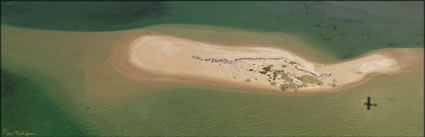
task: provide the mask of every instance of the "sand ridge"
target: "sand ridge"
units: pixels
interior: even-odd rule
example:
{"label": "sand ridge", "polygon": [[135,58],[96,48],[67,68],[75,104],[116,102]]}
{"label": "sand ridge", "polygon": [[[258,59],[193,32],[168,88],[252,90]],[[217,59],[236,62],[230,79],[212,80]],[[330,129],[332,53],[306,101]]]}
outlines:
{"label": "sand ridge", "polygon": [[[134,36],[128,41],[120,44],[121,50],[120,60],[122,65],[115,63],[115,67],[128,76],[149,79],[162,79],[192,82],[197,82],[232,87],[266,89],[273,91],[295,92],[328,90],[346,86],[351,84],[360,82],[371,74],[384,73],[394,73],[402,69],[406,64],[406,54],[403,54],[404,59],[392,57],[391,54],[400,52],[411,53],[411,50],[401,49],[394,49],[371,53],[367,55],[351,60],[332,64],[322,64],[309,61],[295,54],[285,50],[258,46],[258,47],[231,46],[201,42],[197,41],[153,33],[154,32],[147,32],[141,35]],[[133,71],[123,70],[126,67],[131,69]],[[136,71],[139,73],[127,73]],[[416,53],[415,51],[414,55],[423,53]]]}

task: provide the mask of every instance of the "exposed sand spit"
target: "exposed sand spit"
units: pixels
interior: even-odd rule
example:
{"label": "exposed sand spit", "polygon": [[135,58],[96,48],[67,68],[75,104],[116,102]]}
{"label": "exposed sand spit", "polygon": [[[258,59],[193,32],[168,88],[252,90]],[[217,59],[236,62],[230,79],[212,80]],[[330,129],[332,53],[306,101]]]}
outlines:
{"label": "exposed sand spit", "polygon": [[293,92],[318,91],[333,89],[353,84],[363,80],[372,74],[399,72],[412,65],[412,58],[423,56],[423,50],[401,49],[388,49],[376,51],[352,60],[331,64],[322,64],[309,61],[291,52],[282,49],[268,48],[258,45],[258,47],[234,46],[228,46],[196,41],[147,32],[142,35],[132,37],[118,45],[113,52],[112,62],[115,68],[119,71],[130,77],[140,79],[165,80],[172,80],[203,83],[233,87],[264,89],[275,91]]}

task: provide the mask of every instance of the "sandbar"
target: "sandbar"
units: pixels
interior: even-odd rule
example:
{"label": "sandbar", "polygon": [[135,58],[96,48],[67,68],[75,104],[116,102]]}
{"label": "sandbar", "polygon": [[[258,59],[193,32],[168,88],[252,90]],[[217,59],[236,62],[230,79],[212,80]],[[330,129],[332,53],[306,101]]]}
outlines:
{"label": "sandbar", "polygon": [[398,48],[377,50],[354,59],[337,62],[330,64],[323,64],[306,60],[297,54],[281,48],[273,48],[266,46],[259,45],[255,47],[250,46],[232,45],[228,45],[204,42],[187,39],[150,32],[145,33],[127,38],[124,42],[119,43],[113,52],[112,64],[118,71],[130,77],[139,79],[152,80],[167,80],[223,86],[250,89],[260,89],[272,91],[287,92],[298,92],[327,91],[351,85],[362,82],[372,75],[396,73],[406,71],[408,67],[414,65],[413,60],[418,57],[423,57],[423,50],[411,49],[402,49]]}

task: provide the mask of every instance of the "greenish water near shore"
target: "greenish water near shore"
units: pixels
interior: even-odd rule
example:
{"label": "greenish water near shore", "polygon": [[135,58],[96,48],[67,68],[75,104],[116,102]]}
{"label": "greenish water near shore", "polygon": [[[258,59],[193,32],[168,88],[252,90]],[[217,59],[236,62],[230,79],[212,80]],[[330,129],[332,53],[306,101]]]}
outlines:
{"label": "greenish water near shore", "polygon": [[[226,89],[203,87],[185,87],[156,90],[127,101],[121,101],[119,105],[126,106],[132,109],[113,108],[113,114],[119,115],[125,112],[127,117],[132,120],[126,120],[126,125],[123,125],[122,129],[131,129],[131,127],[138,126],[139,131],[129,131],[121,132],[125,135],[141,134],[173,136],[171,135],[187,135],[204,136],[208,135],[255,136],[289,136],[300,135],[337,136],[343,135],[354,136],[420,136],[423,131],[423,109],[419,109],[423,106],[423,77],[412,74],[400,74],[396,80],[395,76],[379,77],[362,86],[349,89],[335,93],[331,93],[307,95],[285,95],[262,93],[250,93],[243,90],[234,90],[230,92]],[[370,96],[380,105],[369,111],[361,104],[366,101],[366,96]],[[400,83],[399,79],[408,80],[409,84],[405,85]]]}
{"label": "greenish water near shore", "polygon": [[[120,4],[114,7],[115,2],[109,2],[98,7],[80,2],[67,8],[60,4],[55,7],[46,2],[25,3],[27,10],[19,8],[20,2],[7,4],[2,3],[2,119],[1,126],[10,130],[26,130],[42,135],[115,135],[119,136],[152,135],[172,136],[177,135],[209,135],[238,136],[249,135],[258,136],[275,135],[279,136],[290,135],[328,136],[332,135],[375,136],[424,136],[424,117],[424,81],[423,72],[404,73],[374,77],[364,84],[337,92],[318,94],[296,94],[284,95],[276,93],[262,93],[243,90],[194,85],[174,85],[167,87],[158,86],[153,82],[138,83],[130,80],[118,73],[105,68],[112,47],[127,31],[108,31],[144,27],[154,24],[203,24],[235,28],[260,32],[281,32],[295,34],[315,48],[324,49],[321,54],[329,54],[339,60],[351,58],[375,49],[386,48],[423,48],[423,2],[395,2],[368,4],[354,3],[346,4],[342,3],[278,2],[166,2],[162,4],[152,4],[160,11],[142,12],[151,9],[149,5],[141,8],[135,3]],[[363,104],[368,95],[379,105],[368,112]],[[368,11],[368,5],[377,11]],[[77,32],[79,31],[103,31],[101,32]],[[7,87],[17,87],[4,89],[3,81]],[[91,17],[103,15],[101,19]],[[3,77],[5,71],[9,77]],[[214,36],[206,39],[215,40]],[[216,34],[233,32],[225,31]],[[112,6],[115,11],[109,11]]]}

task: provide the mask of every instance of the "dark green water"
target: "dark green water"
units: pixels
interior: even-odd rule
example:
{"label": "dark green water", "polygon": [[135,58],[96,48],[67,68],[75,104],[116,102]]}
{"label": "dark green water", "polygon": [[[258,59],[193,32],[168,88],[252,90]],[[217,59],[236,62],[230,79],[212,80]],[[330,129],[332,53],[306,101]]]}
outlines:
{"label": "dark green water", "polygon": [[231,27],[261,31],[270,31],[300,33],[305,35],[306,39],[323,42],[323,48],[329,48],[340,58],[350,58],[374,49],[385,48],[394,48],[423,47],[424,42],[423,33],[424,16],[423,12],[424,8],[423,2],[365,2],[358,4],[354,4],[346,2],[335,3],[317,2],[2,2],[2,23],[12,25],[34,28],[77,31],[102,31],[138,28],[149,25],[158,24],[202,24]]}
{"label": "dark green water", "polygon": [[[360,3],[286,2],[129,2],[122,3],[112,2],[2,2],[2,119],[1,126],[10,130],[25,130],[34,132],[40,135],[262,135],[377,135],[381,136],[404,135],[418,136],[423,135],[424,96],[423,91],[423,72],[416,74],[411,73],[377,77],[363,85],[334,93],[307,95],[284,95],[269,93],[254,93],[250,91],[195,86],[151,89],[138,88],[134,90],[143,93],[113,101],[103,98],[101,94],[114,90],[118,93],[126,93],[115,87],[113,83],[101,82],[96,91],[88,96],[89,90],[84,90],[84,79],[86,74],[80,65],[85,63],[95,69],[102,69],[101,65],[109,55],[109,49],[121,34],[107,31],[138,28],[155,24],[201,24],[228,27],[261,32],[282,32],[300,35],[306,41],[322,48],[339,59],[347,59],[375,49],[386,48],[407,48],[414,47],[423,48],[423,2],[372,2]],[[371,96],[380,105],[371,111],[367,111],[362,104],[366,96]],[[82,31],[104,31],[99,33],[79,33]],[[27,29],[17,30],[6,28],[9,26]],[[51,32],[43,30],[61,30]]]}

